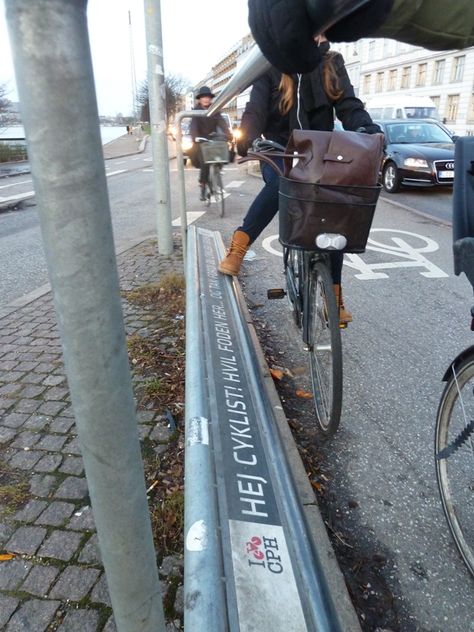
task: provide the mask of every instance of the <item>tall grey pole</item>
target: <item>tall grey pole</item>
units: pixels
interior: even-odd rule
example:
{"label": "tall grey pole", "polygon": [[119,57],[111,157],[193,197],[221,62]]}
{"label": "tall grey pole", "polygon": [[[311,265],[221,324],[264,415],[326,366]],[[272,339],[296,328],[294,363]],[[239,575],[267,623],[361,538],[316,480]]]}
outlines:
{"label": "tall grey pole", "polygon": [[160,0],[144,0],[147,54],[148,72],[148,88],[154,171],[155,193],[157,208],[157,229],[158,249],[160,253],[166,256],[171,254],[173,249],[170,197],[169,166],[166,114],[166,102],[163,55]]}
{"label": "tall grey pole", "polygon": [[120,632],[163,632],[165,625],[144,480],[125,337],[109,205],[87,28],[86,0],[6,0],[5,4],[23,120],[25,129],[46,257],[60,331],[68,380],[102,558],[117,627]]}

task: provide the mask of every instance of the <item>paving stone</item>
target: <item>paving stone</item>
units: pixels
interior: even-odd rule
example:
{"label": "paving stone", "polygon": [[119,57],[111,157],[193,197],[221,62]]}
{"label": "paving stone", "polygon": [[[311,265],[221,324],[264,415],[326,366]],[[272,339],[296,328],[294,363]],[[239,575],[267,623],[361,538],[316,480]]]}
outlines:
{"label": "paving stone", "polygon": [[41,386],[31,385],[26,385],[28,386],[24,387],[21,393],[21,397],[23,398],[34,399],[38,397],[46,390],[45,387]]}
{"label": "paving stone", "polygon": [[172,431],[168,428],[160,425],[157,425],[153,430],[150,435],[150,439],[161,442],[168,441],[172,435]]}
{"label": "paving stone", "polygon": [[19,380],[20,380],[22,376],[23,378],[24,372],[19,371],[15,370],[16,371],[5,372],[4,371],[0,377],[0,381],[8,383],[15,382]]}
{"label": "paving stone", "polygon": [[78,558],[79,562],[87,564],[102,564],[101,558],[97,535],[95,533],[85,545],[80,554]]}
{"label": "paving stone", "polygon": [[47,505],[47,501],[34,500],[30,500],[25,507],[15,513],[13,517],[14,520],[26,522],[33,522],[41,513],[45,509]]}
{"label": "paving stone", "polygon": [[68,561],[72,558],[76,551],[82,538],[82,534],[70,531],[54,530],[38,551],[38,556],[43,557],[50,557],[65,561]]}
{"label": "paving stone", "polygon": [[64,444],[68,438],[62,435],[57,435],[47,434],[35,445],[35,449],[48,451],[55,452],[62,450]]}
{"label": "paving stone", "polygon": [[15,531],[5,547],[7,551],[11,552],[31,555],[35,554],[44,539],[46,535],[46,529],[40,527],[28,526],[21,526]]}
{"label": "paving stone", "polygon": [[36,472],[53,472],[58,468],[62,461],[62,456],[57,454],[49,455],[49,454],[44,456],[40,460],[35,466],[34,468]]}
{"label": "paving stone", "polygon": [[6,632],[44,632],[49,625],[53,622],[55,613],[60,605],[60,601],[45,601],[33,599],[24,602],[17,612],[12,616],[6,628]]}
{"label": "paving stone", "polygon": [[59,402],[51,401],[50,402],[46,402],[42,404],[38,410],[39,413],[50,416],[55,416],[67,405],[63,402]]}
{"label": "paving stone", "polygon": [[[4,398],[0,396],[0,415],[4,415],[9,411],[11,410],[15,402],[12,400],[8,398]],[[3,419],[2,422],[3,424]]]}
{"label": "paving stone", "polygon": [[184,588],[183,586],[179,586],[176,592],[174,607],[176,614],[184,616]]}
{"label": "paving stone", "polygon": [[65,417],[58,417],[51,422],[50,427],[50,432],[61,433],[68,433],[74,424],[74,419]]}
{"label": "paving stone", "polygon": [[100,579],[95,586],[92,592],[90,597],[91,601],[97,603],[101,603],[111,607],[111,603],[108,588],[107,586],[105,574],[103,573]]}
{"label": "paving stone", "polygon": [[69,529],[84,531],[95,531],[95,525],[93,517],[93,513],[90,506],[85,506],[75,512],[67,526],[68,530]]}
{"label": "paving stone", "polygon": [[41,525],[62,526],[71,516],[75,508],[73,504],[62,502],[52,502],[36,520],[36,524]]}
{"label": "paving stone", "polygon": [[100,574],[100,571],[90,568],[84,568],[76,566],[68,566],[62,573],[49,595],[52,598],[67,599],[73,601],[79,601],[85,597],[89,592]]}
{"label": "paving stone", "polygon": [[28,573],[32,565],[31,562],[23,560],[14,560],[0,563],[0,589],[13,591],[17,589],[19,585]]}
{"label": "paving stone", "polygon": [[39,364],[38,361],[22,361],[17,365],[16,370],[19,371],[25,372],[29,372],[35,369],[35,367]]}
{"label": "paving stone", "polygon": [[17,428],[21,426],[26,422],[29,417],[29,414],[17,413],[16,412],[5,415],[2,420],[2,425],[12,428]]}
{"label": "paving stone", "polygon": [[44,380],[47,376],[47,373],[43,373],[35,371],[29,373],[22,378],[22,382],[26,384],[30,384],[35,385],[42,384]]}
{"label": "paving stone", "polygon": [[0,443],[6,443],[10,441],[16,434],[15,430],[11,428],[7,428],[3,427],[0,426]]}
{"label": "paving stone", "polygon": [[64,621],[57,630],[57,632],[97,632],[98,621],[99,617],[97,612],[92,610],[75,610],[68,613]]}
{"label": "paving stone", "polygon": [[0,626],[3,630],[3,628],[19,604],[19,600],[15,598],[0,595]]}
{"label": "paving stone", "polygon": [[30,490],[33,495],[40,497],[48,497],[57,484],[59,480],[54,476],[46,474],[47,475],[35,474],[30,479]]}
{"label": "paving stone", "polygon": [[84,469],[83,461],[81,457],[67,456],[64,461],[59,471],[62,473],[77,475],[79,476],[83,473]]}
{"label": "paving stone", "polygon": [[148,437],[152,429],[152,427],[148,425],[142,424],[138,424],[138,429],[139,439],[142,440]]}
{"label": "paving stone", "polygon": [[14,369],[18,364],[19,363],[15,360],[2,360],[4,361],[0,361],[0,370],[3,371],[10,371]]}
{"label": "paving stone", "polygon": [[22,386],[20,383],[15,383],[11,384],[6,384],[0,387],[0,396],[13,397],[20,393]]}
{"label": "paving stone", "polygon": [[[33,430],[43,430],[50,422],[52,418],[42,415],[33,414],[25,423],[23,427]],[[42,403],[38,402],[38,406]]]}
{"label": "paving stone", "polygon": [[21,587],[21,592],[27,592],[33,595],[41,597],[46,597],[51,585],[59,574],[60,570],[54,566],[37,565],[32,568]]}
{"label": "paving stone", "polygon": [[84,478],[69,476],[64,480],[56,491],[54,495],[58,498],[81,499],[88,495],[88,491],[86,479]]}
{"label": "paving stone", "polygon": [[42,383],[47,386],[58,386],[58,385],[63,383],[66,379],[64,375],[48,375],[43,381]]}
{"label": "paving stone", "polygon": [[40,438],[39,434],[28,431],[23,431],[17,435],[16,439],[11,445],[12,448],[30,448],[34,446],[38,442]]}
{"label": "paving stone", "polygon": [[34,413],[38,409],[41,404],[41,400],[29,399],[22,399],[15,405],[15,412],[23,413],[27,413],[29,414]]}
{"label": "paving stone", "polygon": [[46,401],[60,401],[65,399],[69,393],[68,389],[61,387],[52,387],[46,391],[43,395],[43,399]]}
{"label": "paving stone", "polygon": [[79,455],[83,455],[80,447],[79,442],[77,437],[75,437],[64,447],[63,452],[67,454]]}
{"label": "paving stone", "polygon": [[12,524],[0,523],[0,547],[4,548],[4,544],[9,540],[12,535],[14,531],[14,528]]}
{"label": "paving stone", "polygon": [[[37,371],[48,374],[52,373],[57,367],[57,364],[53,362],[41,362],[36,369]],[[44,360],[44,355],[40,358]]]}
{"label": "paving stone", "polygon": [[31,470],[43,455],[43,453],[34,451],[24,450],[20,450],[12,455],[9,460],[10,467],[18,469],[27,470]]}

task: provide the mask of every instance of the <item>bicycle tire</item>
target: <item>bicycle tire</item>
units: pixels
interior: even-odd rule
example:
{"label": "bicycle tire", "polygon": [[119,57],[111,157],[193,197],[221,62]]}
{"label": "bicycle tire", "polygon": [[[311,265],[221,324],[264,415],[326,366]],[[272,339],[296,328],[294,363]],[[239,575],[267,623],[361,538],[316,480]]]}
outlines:
{"label": "bicycle tire", "polygon": [[474,354],[472,353],[458,365],[451,368],[451,376],[448,380],[442,394],[437,414],[435,434],[435,456],[437,481],[443,509],[452,537],[462,558],[470,572],[474,577],[474,439],[472,435],[446,458],[438,458],[439,452],[452,444],[454,440],[474,417]]}
{"label": "bicycle tire", "polygon": [[214,195],[216,203],[219,207],[220,213],[220,217],[224,217],[225,212],[224,191],[221,172],[219,165],[212,165],[212,175]]}
{"label": "bicycle tire", "polygon": [[205,186],[205,203],[206,207],[210,207],[212,194],[213,193],[211,177],[211,173],[209,172],[208,180],[206,181]]}
{"label": "bicycle tire", "polygon": [[308,343],[310,370],[315,410],[319,428],[323,436],[328,437],[333,435],[339,427],[342,407],[343,374],[342,361],[342,347],[339,323],[339,312],[333,288],[333,281],[328,266],[322,261],[315,261],[312,266],[310,281],[308,313]]}
{"label": "bicycle tire", "polygon": [[299,329],[301,325],[300,286],[302,269],[302,253],[298,249],[285,247],[284,250],[284,261],[286,285],[286,291],[288,303],[296,325]]}

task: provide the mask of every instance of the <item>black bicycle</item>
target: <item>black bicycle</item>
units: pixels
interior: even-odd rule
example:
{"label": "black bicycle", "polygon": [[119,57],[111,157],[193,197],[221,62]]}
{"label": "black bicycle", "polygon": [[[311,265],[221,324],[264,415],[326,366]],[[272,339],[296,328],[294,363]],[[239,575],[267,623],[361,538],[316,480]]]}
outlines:
{"label": "black bicycle", "polygon": [[205,138],[197,137],[196,141],[199,145],[203,162],[209,166],[208,176],[204,184],[204,193],[205,203],[208,208],[213,200],[219,207],[220,213],[220,217],[223,217],[225,213],[225,192],[222,179],[222,167],[229,162],[229,145],[227,141],[219,138]]}
{"label": "black bicycle", "polygon": [[[280,174],[279,197],[279,238],[282,245],[286,290],[278,289],[268,290],[268,298],[273,299],[287,297],[296,325],[300,328],[304,347],[308,353],[313,397],[318,427],[323,436],[330,437],[337,431],[341,419],[343,391],[343,362],[339,308],[334,289],[331,271],[330,252],[364,252],[375,207],[381,187],[354,187],[312,184],[294,181]],[[255,159],[265,153],[266,162],[286,151],[284,147],[273,141],[257,141],[249,155]],[[350,230],[343,219],[352,215],[358,217],[358,235],[354,240],[349,236]]]}
{"label": "black bicycle", "polygon": [[[443,508],[453,539],[469,571],[474,577],[474,345],[460,353],[450,365],[443,378],[446,383],[438,408],[435,431],[435,457],[437,481]],[[464,238],[454,243],[454,251],[455,261],[461,262],[458,271],[465,271],[472,280],[474,276],[474,238]],[[474,330],[474,306],[471,310],[471,329]]]}

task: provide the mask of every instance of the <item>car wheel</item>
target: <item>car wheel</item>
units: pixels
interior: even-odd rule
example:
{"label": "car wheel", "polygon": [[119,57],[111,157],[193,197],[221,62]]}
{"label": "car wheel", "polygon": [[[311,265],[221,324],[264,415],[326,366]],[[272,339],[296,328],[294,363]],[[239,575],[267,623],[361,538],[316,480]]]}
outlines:
{"label": "car wheel", "polygon": [[390,162],[385,165],[383,172],[383,186],[385,190],[389,193],[397,193],[400,189],[400,176],[397,167],[393,162]]}

